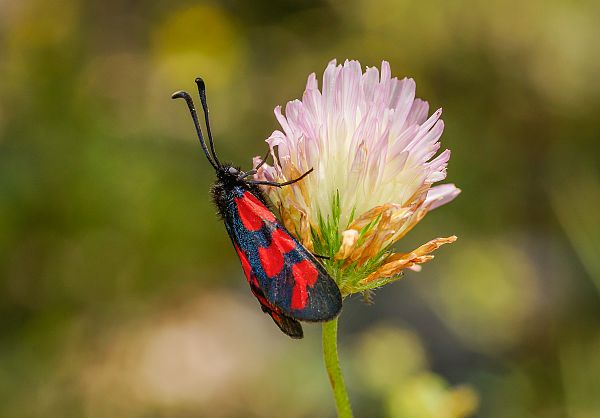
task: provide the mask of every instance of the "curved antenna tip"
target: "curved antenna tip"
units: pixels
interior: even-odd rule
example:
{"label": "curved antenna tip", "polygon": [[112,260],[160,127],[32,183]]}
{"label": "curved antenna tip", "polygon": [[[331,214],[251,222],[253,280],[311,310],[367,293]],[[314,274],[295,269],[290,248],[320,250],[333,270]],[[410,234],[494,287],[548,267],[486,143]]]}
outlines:
{"label": "curved antenna tip", "polygon": [[200,77],[197,77],[195,80],[195,82],[198,86],[199,87],[203,90],[205,89],[205,84],[204,80]]}
{"label": "curved antenna tip", "polygon": [[187,92],[183,91],[175,91],[171,96],[172,99],[184,98],[189,95]]}

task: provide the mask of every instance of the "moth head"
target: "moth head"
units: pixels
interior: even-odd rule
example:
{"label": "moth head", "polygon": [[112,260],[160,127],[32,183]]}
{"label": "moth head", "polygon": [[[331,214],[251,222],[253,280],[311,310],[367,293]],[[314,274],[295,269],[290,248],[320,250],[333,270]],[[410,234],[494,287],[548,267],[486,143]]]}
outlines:
{"label": "moth head", "polygon": [[227,164],[223,164],[222,166],[217,169],[217,178],[225,184],[232,185],[237,183],[241,180],[240,178],[244,173],[239,167],[235,167],[231,165]]}

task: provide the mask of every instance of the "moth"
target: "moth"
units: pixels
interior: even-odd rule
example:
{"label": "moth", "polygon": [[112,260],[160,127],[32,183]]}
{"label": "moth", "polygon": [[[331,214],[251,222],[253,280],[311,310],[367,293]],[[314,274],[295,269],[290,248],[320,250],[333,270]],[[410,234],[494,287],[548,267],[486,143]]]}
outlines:
{"label": "moth", "polygon": [[269,202],[259,186],[284,187],[299,181],[311,173],[312,169],[295,179],[280,183],[253,179],[253,175],[266,162],[266,156],[254,170],[242,171],[240,167],[220,162],[215,151],[209,120],[205,83],[201,78],[196,78],[196,83],[204,115],[208,146],[204,139],[193,100],[188,92],[179,91],[172,94],[173,99],[184,98],[193,121],[200,144],[206,157],[216,172],[216,180],[211,191],[213,200],[239,258],[251,290],[264,312],[270,316],[282,332],[293,338],[303,338],[303,330],[299,321],[320,322],[332,320],[339,314],[342,306],[342,298],[339,288],[314,255],[303,246],[284,226],[269,207]]}

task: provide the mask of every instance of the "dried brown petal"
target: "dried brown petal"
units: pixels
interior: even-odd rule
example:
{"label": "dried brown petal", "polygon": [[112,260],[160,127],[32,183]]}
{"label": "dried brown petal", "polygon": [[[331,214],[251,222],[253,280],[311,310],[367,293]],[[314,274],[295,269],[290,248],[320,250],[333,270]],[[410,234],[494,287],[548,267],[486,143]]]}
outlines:
{"label": "dried brown petal", "polygon": [[426,243],[409,253],[396,253],[389,256],[381,267],[366,278],[360,281],[360,284],[369,284],[379,279],[391,277],[400,274],[403,269],[412,268],[418,264],[424,263],[434,258],[430,253],[436,250],[442,245],[456,241],[456,235],[444,238],[437,238]]}

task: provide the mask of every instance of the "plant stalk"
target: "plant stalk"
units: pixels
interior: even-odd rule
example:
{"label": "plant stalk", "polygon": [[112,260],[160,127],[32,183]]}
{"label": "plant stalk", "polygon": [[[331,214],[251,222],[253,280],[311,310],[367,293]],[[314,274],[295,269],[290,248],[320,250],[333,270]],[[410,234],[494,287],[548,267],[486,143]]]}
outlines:
{"label": "plant stalk", "polygon": [[338,317],[333,320],[325,323],[322,325],[322,336],[323,354],[325,365],[334,397],[338,418],[352,418],[353,416],[349,399],[346,389],[342,373],[340,366],[337,345]]}

